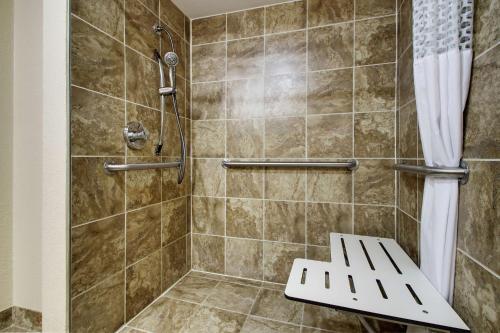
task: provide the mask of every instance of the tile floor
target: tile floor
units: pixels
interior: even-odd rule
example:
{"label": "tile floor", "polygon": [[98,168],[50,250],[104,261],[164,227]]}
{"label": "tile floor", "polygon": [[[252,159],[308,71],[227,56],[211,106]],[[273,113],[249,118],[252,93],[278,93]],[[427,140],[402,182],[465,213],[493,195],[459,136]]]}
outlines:
{"label": "tile floor", "polygon": [[169,290],[119,330],[119,333],[161,332],[178,333],[231,333],[235,332],[248,333],[322,333],[326,332],[359,333],[363,331],[356,317],[333,310],[286,300],[284,296],[284,285],[265,283],[212,274],[201,273],[192,271],[188,274]]}
{"label": "tile floor", "polygon": [[26,332],[33,332],[28,329],[24,328],[15,325],[11,325],[13,326],[10,326],[1,330],[0,331],[0,332],[4,333],[7,332],[11,333]]}

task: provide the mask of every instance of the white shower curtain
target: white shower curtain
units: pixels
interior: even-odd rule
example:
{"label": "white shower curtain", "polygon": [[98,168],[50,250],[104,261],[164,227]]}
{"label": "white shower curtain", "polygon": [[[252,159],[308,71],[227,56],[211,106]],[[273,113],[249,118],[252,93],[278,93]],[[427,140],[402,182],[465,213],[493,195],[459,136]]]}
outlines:
{"label": "white shower curtain", "polygon": [[[413,0],[413,9],[414,85],[420,133],[426,166],[447,167],[458,167],[462,154],[463,128],[463,112],[468,95],[472,57],[472,22],[473,0]],[[427,177],[425,181],[424,195],[421,215],[420,258],[422,271],[443,297],[452,303],[453,294],[458,210],[458,181],[454,179],[443,179]]]}

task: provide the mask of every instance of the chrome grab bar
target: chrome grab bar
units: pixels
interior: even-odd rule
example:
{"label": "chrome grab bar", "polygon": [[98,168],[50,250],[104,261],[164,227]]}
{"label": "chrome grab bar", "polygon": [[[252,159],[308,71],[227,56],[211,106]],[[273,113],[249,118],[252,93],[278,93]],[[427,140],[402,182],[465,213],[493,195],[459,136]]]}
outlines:
{"label": "chrome grab bar", "polygon": [[108,172],[126,171],[139,170],[162,169],[173,168],[177,168],[181,166],[181,161],[174,161],[176,162],[153,163],[128,164],[116,164],[108,162],[104,162],[104,169]]}
{"label": "chrome grab bar", "polygon": [[465,185],[468,181],[470,170],[468,165],[465,161],[461,161],[459,167],[438,167],[422,166],[402,164],[395,164],[394,169],[401,172],[405,172],[430,176],[442,178],[457,178],[460,182],[461,185]]}
{"label": "chrome grab bar", "polygon": [[353,170],[357,169],[359,164],[357,160],[351,160],[334,162],[328,161],[263,161],[241,160],[228,160],[226,159],[222,161],[222,166],[225,168],[252,167],[267,167],[290,168],[333,168]]}

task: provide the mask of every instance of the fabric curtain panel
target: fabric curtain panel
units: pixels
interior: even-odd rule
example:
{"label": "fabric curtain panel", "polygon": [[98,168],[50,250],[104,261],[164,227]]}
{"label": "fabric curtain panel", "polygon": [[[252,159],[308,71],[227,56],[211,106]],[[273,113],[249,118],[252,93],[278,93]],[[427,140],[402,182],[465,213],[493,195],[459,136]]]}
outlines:
{"label": "fabric curtain panel", "polygon": [[[473,0],[413,0],[413,30],[414,84],[420,134],[426,166],[443,167],[458,167],[462,156],[463,132],[463,112],[468,95],[472,58],[472,34]],[[421,217],[420,250],[421,270],[445,299],[452,303],[454,282],[459,190],[458,180],[427,177],[425,183]]]}

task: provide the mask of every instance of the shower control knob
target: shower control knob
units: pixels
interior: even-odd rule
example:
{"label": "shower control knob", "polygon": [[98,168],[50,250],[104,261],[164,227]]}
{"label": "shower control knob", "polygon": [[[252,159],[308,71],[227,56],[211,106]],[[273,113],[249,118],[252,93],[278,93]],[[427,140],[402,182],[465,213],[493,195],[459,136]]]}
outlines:
{"label": "shower control knob", "polygon": [[149,131],[144,127],[142,123],[138,122],[129,122],[123,130],[123,134],[125,142],[126,142],[128,147],[135,150],[139,150],[144,148],[146,142],[149,138]]}

